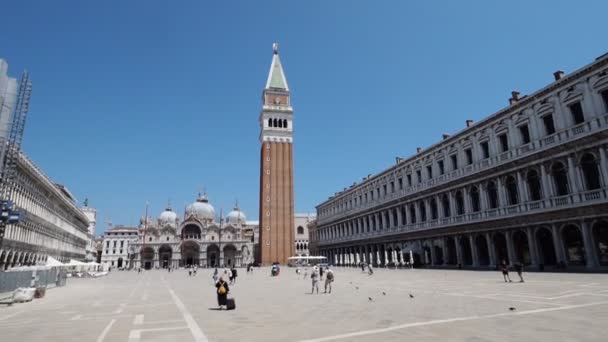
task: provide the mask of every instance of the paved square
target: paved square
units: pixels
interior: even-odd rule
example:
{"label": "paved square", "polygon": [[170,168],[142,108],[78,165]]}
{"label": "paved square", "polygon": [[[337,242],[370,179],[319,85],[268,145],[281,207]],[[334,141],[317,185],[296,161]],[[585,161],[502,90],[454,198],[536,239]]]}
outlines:
{"label": "paved square", "polygon": [[294,269],[284,268],[281,277],[270,277],[266,267],[249,276],[242,269],[237,284],[230,289],[236,299],[237,311],[217,311],[215,291],[211,278],[211,270],[199,270],[197,277],[188,277],[184,271],[113,272],[108,277],[97,279],[70,279],[67,287],[48,290],[46,298],[10,307],[0,307],[0,340],[25,342],[38,341],[132,341],[374,341],[435,340],[464,341],[566,341],[605,341],[608,331],[608,274],[567,274],[535,273],[525,274],[526,283],[504,283],[499,272],[424,270],[377,270],[373,277],[354,269],[335,268],[336,280],[332,294],[310,295],[311,281],[295,274]]}

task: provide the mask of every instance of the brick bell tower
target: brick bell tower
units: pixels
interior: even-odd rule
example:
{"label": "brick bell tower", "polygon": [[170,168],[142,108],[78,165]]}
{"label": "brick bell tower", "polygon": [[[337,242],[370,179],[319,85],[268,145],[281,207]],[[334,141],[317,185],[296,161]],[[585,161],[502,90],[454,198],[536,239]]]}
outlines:
{"label": "brick bell tower", "polygon": [[287,259],[295,253],[293,224],[294,218],[293,152],[293,109],[290,104],[290,92],[278,53],[278,46],[276,42],[273,46],[273,55],[270,69],[262,98],[263,104],[259,119],[261,131],[259,139],[261,144],[260,155],[260,199],[259,204],[260,260],[263,265],[268,265],[276,262],[287,264]]}

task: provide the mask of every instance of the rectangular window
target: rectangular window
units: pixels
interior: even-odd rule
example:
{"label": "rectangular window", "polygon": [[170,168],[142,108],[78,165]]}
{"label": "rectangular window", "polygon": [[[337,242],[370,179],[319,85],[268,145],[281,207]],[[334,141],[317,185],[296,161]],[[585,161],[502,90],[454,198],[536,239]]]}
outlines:
{"label": "rectangular window", "polygon": [[466,149],[465,152],[466,161],[467,165],[469,165],[473,163],[472,151],[469,147],[469,149]]}
{"label": "rectangular window", "polygon": [[410,174],[407,175],[407,180],[408,186],[412,186],[412,175]]}
{"label": "rectangular window", "polygon": [[366,192],[365,196],[365,200],[367,203],[368,199],[368,195]]}
{"label": "rectangular window", "polygon": [[417,182],[420,183],[422,182],[421,170],[417,170],[416,172],[417,176]]}
{"label": "rectangular window", "polygon": [[372,191],[370,191],[370,200],[374,200],[374,192]]}
{"label": "rectangular window", "polygon": [[390,183],[391,193],[394,193],[395,191],[395,185],[394,181],[391,181]]}
{"label": "rectangular window", "polygon": [[360,194],[359,199],[359,204],[363,203],[362,202],[362,197]]}
{"label": "rectangular window", "polygon": [[121,241],[120,243],[120,247],[123,247],[124,245],[124,241]]}
{"label": "rectangular window", "polygon": [[403,188],[403,180],[404,179],[400,178],[398,179],[399,189],[400,190],[404,189]]}
{"label": "rectangular window", "polygon": [[608,89],[606,89],[601,92],[601,96],[603,100],[605,108],[605,111],[608,112]]}
{"label": "rectangular window", "polygon": [[501,152],[505,152],[509,150],[509,148],[507,134],[503,134],[498,136],[501,149]]}
{"label": "rectangular window", "polygon": [[458,168],[458,163],[457,156],[458,155],[454,154],[450,156],[452,166],[452,170],[457,170]]}
{"label": "rectangular window", "polygon": [[521,125],[523,126],[519,126],[519,129],[522,141],[522,144],[526,144],[530,143],[531,140],[529,131],[528,126],[529,125]]}
{"label": "rectangular window", "polygon": [[379,198],[380,198],[380,190],[379,186],[376,190],[376,197]]}
{"label": "rectangular window", "polygon": [[385,183],[383,186],[383,194],[386,195],[387,193],[387,186]]}
{"label": "rectangular window", "polygon": [[579,101],[568,106],[572,115],[573,120],[575,125],[577,125],[584,122],[584,116],[581,104]]}
{"label": "rectangular window", "polygon": [[426,167],[427,169],[427,174],[429,179],[432,179],[433,177],[432,166],[428,166]]}
{"label": "rectangular window", "polygon": [[545,130],[546,135],[550,135],[554,134],[556,130],[555,131],[554,121],[552,115],[553,114],[550,114],[546,115],[542,118]]}
{"label": "rectangular window", "polygon": [[489,158],[489,144],[487,141],[483,141],[485,142],[480,143],[480,146],[482,151],[482,155],[483,159],[485,159]]}
{"label": "rectangular window", "polygon": [[438,161],[439,174],[442,175],[443,175],[445,171],[444,167],[444,163],[443,160],[439,160],[441,161]]}

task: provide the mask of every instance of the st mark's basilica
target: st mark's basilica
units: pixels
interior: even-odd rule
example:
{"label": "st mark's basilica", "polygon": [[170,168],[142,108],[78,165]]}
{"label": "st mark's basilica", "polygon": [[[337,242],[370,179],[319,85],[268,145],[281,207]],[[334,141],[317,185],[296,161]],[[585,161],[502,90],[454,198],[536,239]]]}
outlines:
{"label": "st mark's basilica", "polygon": [[146,269],[156,268],[179,267],[194,265],[205,267],[244,266],[254,261],[254,230],[256,226],[247,224],[245,215],[238,207],[238,203],[224,218],[220,217],[219,223],[216,219],[216,213],[206,194],[199,195],[196,201],[186,207],[183,220],[177,214],[169,205],[156,219],[141,217],[137,240],[129,243],[129,264]]}

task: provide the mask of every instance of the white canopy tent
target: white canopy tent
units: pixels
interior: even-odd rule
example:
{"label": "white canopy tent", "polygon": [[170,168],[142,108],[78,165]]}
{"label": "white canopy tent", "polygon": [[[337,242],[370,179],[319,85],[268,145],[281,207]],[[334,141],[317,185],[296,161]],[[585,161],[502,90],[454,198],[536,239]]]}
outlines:
{"label": "white canopy tent", "polygon": [[63,267],[67,266],[66,264],[62,263],[56,259],[51,256],[47,257],[46,266],[53,267]]}

